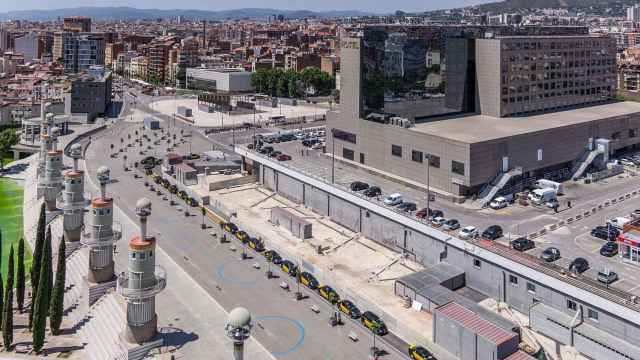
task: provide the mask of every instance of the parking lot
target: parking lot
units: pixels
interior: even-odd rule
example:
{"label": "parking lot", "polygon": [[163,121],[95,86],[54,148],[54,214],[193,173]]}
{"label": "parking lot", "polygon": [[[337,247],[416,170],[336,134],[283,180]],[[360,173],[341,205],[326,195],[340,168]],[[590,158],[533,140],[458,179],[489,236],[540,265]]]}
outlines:
{"label": "parking lot", "polygon": [[[464,205],[454,204],[441,198],[436,193],[435,200],[430,203],[430,208],[442,210],[446,219],[458,219],[462,227],[470,225],[477,227],[480,233],[491,225],[497,224],[503,228],[504,236],[499,241],[508,245],[510,241],[537,231],[545,227],[580,213],[585,209],[595,207],[609,199],[638,189],[637,178],[633,171],[628,171],[623,174],[596,183],[566,182],[564,195],[558,197],[560,205],[558,214],[552,209],[544,206],[522,205],[516,203],[500,210],[484,209],[474,209]],[[538,257],[545,248],[553,246],[560,250],[562,257],[556,261],[557,265],[568,269],[570,262],[577,257],[583,257],[589,262],[590,268],[582,275],[596,280],[598,271],[605,269],[617,272],[619,279],[610,286],[640,295],[640,282],[636,274],[640,267],[625,262],[617,255],[607,257],[600,255],[599,251],[605,241],[590,235],[590,230],[599,225],[605,225],[607,219],[618,217],[628,217],[630,212],[640,207],[640,202],[636,196],[623,202],[601,210],[589,217],[560,228],[535,239],[535,248],[526,252]],[[405,201],[415,202],[418,210],[427,206],[426,191],[408,187],[373,173],[336,161],[333,172],[331,158],[321,153],[321,150],[313,150],[303,146],[299,140],[276,144],[269,144],[275,149],[292,156],[291,160],[282,163],[331,182],[332,174],[336,184],[347,187],[354,181],[360,181],[382,188],[382,195],[370,199],[374,201],[382,201],[386,195],[393,193],[401,193]],[[408,212],[406,216],[414,216],[414,212]],[[329,142],[326,150],[331,151]],[[569,200],[572,204],[570,209],[568,205]]]}

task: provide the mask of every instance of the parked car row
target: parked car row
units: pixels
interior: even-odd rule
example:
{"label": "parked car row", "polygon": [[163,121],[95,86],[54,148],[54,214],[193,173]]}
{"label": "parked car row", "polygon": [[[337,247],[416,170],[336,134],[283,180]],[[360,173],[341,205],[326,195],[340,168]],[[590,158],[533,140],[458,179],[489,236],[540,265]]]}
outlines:
{"label": "parked car row", "polygon": [[351,301],[346,299],[341,299],[339,294],[331,286],[322,284],[310,273],[306,271],[302,271],[294,262],[287,259],[283,259],[277,251],[270,249],[266,249],[262,240],[256,238],[249,235],[246,231],[239,229],[236,224],[230,222],[220,223],[221,229],[230,234],[244,244],[246,244],[255,251],[263,255],[267,261],[276,265],[286,274],[297,279],[301,285],[305,286],[314,291],[321,297],[333,305],[341,312],[353,319],[359,319],[363,326],[373,332],[380,336],[388,334],[388,330],[383,320],[373,312],[369,311],[361,312],[359,308]]}
{"label": "parked car row", "polygon": [[276,150],[271,146],[266,145],[268,146],[261,146],[257,148],[257,151],[262,154],[268,156],[272,158],[276,158],[279,161],[288,161],[292,159],[290,155],[282,153],[281,151],[277,150]]}

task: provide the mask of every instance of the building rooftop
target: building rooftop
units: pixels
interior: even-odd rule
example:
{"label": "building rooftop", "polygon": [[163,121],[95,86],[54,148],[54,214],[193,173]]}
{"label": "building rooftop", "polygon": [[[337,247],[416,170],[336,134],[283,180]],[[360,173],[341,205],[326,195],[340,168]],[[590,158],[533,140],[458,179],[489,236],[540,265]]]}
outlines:
{"label": "building rooftop", "polygon": [[551,129],[566,127],[599,120],[628,115],[640,112],[640,103],[632,102],[616,102],[568,110],[529,116],[499,118],[483,115],[472,115],[416,124],[411,130],[420,132],[447,139],[468,143],[475,143],[488,141]]}

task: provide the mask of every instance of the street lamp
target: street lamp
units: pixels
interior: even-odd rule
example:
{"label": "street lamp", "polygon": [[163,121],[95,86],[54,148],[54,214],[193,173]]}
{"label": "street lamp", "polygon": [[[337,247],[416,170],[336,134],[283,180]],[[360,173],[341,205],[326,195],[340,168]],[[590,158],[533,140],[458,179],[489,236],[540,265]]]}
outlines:
{"label": "street lamp", "polygon": [[225,329],[227,335],[233,342],[233,348],[234,360],[242,360],[243,358],[244,344],[245,340],[249,338],[252,325],[251,322],[251,316],[247,309],[241,307],[237,307],[230,312]]}
{"label": "street lamp", "polygon": [[331,129],[332,150],[332,183],[335,183],[335,135],[334,128]]}
{"label": "street lamp", "polygon": [[427,216],[426,216],[428,221],[430,215],[429,215],[431,211],[430,206],[430,168],[431,154],[427,154],[426,158],[427,162]]}

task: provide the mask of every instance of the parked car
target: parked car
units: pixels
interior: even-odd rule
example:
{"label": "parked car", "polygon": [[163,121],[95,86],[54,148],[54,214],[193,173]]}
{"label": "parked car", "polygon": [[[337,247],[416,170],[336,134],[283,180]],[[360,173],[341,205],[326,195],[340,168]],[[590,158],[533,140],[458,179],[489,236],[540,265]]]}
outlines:
{"label": "parked car", "polygon": [[440,227],[447,221],[445,218],[441,217],[435,217],[431,222],[434,227]]}
{"label": "parked car", "polygon": [[305,286],[313,290],[317,289],[319,285],[319,283],[313,275],[308,272],[305,271],[300,273],[300,283]]}
{"label": "parked car", "polygon": [[508,203],[506,199],[503,197],[501,196],[496,198],[489,203],[489,207],[495,210],[501,209],[507,207]]}
{"label": "parked car", "polygon": [[377,315],[370,311],[365,311],[361,317],[361,323],[368,329],[376,332],[376,334],[381,336],[387,334],[388,332],[386,325]]}
{"label": "parked car", "polygon": [[271,146],[264,146],[260,148],[259,148],[258,152],[261,154],[268,155],[273,151],[274,151],[274,148]]}
{"label": "parked car", "polygon": [[503,236],[503,232],[502,228],[498,225],[492,225],[485,229],[482,234],[482,237],[490,240],[494,240],[499,238]]}
{"label": "parked car", "polygon": [[365,190],[364,189],[363,195],[367,196],[368,197],[373,197],[381,195],[381,189],[377,186],[372,186]]}
{"label": "parked car", "polygon": [[282,259],[278,252],[274,250],[267,250],[263,252],[263,255],[267,261],[271,262],[274,264],[279,265],[282,261]]}
{"label": "parked car", "polygon": [[602,246],[600,250],[600,255],[608,257],[611,257],[618,254],[618,244],[615,242],[609,241]]}
{"label": "parked car", "polygon": [[369,188],[369,184],[359,181],[355,181],[351,183],[350,186],[351,191],[360,191],[365,190]]}
{"label": "parked car", "polygon": [[613,271],[599,271],[597,275],[597,279],[598,281],[608,285],[618,280],[619,278],[617,273]]}
{"label": "parked car", "polygon": [[619,230],[623,230],[624,225],[630,222],[631,220],[627,218],[621,217],[617,217],[608,220],[607,223],[616,228]]}
{"label": "parked car", "polygon": [[361,312],[360,311],[351,301],[345,299],[341,300],[337,303],[338,310],[350,316],[352,319],[356,319],[361,316]]}
{"label": "parked car", "polygon": [[277,150],[271,152],[267,155],[272,158],[276,158],[282,154],[282,152]]}
{"label": "parked car", "polygon": [[512,241],[511,244],[512,248],[514,249],[522,252],[535,248],[535,243],[531,240],[524,237],[520,237]]}
{"label": "parked car", "polygon": [[280,161],[288,161],[292,159],[293,158],[289,155],[285,154],[281,154],[277,156],[277,160]]}
{"label": "parked car", "polygon": [[421,209],[415,213],[416,218],[427,219],[432,219],[435,217],[444,217],[444,213],[440,210],[439,210],[423,208]]}
{"label": "parked car", "polygon": [[555,247],[549,247],[544,250],[543,251],[540,256],[541,259],[547,262],[552,262],[556,260],[560,259],[561,255],[559,249]]}
{"label": "parked car", "polygon": [[233,223],[229,223],[223,223],[221,224],[221,228],[225,231],[230,232],[228,233],[234,234],[238,231],[238,227]]}
{"label": "parked car", "polygon": [[619,230],[612,226],[598,226],[593,229],[592,229],[590,233],[592,237],[593,236],[604,240],[611,241],[615,240],[618,236],[619,234]]}
{"label": "parked car", "polygon": [[280,265],[282,271],[286,273],[292,277],[295,277],[297,274],[297,266],[292,262],[288,260],[282,260],[279,265]]}
{"label": "parked car", "polygon": [[470,239],[478,237],[479,233],[476,227],[472,226],[466,226],[459,231],[458,236],[462,239]]}
{"label": "parked car", "polygon": [[395,206],[401,204],[403,201],[403,197],[401,194],[397,193],[393,193],[385,197],[383,201],[384,204],[390,206]]}
{"label": "parked car", "polygon": [[322,285],[324,286],[320,286],[317,290],[321,297],[333,304],[335,304],[340,300],[340,296],[339,295],[334,289],[327,285]]}
{"label": "parked car", "polygon": [[248,242],[248,246],[253,249],[257,252],[261,252],[264,251],[264,245],[262,241],[261,240],[254,237],[251,237]]}
{"label": "parked car", "polygon": [[416,204],[415,203],[403,201],[402,203],[398,205],[398,209],[407,212],[415,211],[417,208]]}
{"label": "parked car", "polygon": [[417,345],[411,345],[408,350],[409,357],[413,360],[436,360],[432,353],[425,348],[421,346]]}
{"label": "parked car", "polygon": [[569,266],[569,271],[576,273],[582,273],[587,270],[589,269],[589,264],[587,260],[583,258],[579,257],[578,257],[571,262]]}
{"label": "parked car", "polygon": [[442,227],[447,230],[455,230],[459,229],[461,225],[457,219],[449,219],[442,224]]}
{"label": "parked car", "polygon": [[241,230],[240,230],[235,233],[236,238],[242,242],[243,244],[248,242],[249,238],[249,236],[245,231]]}

